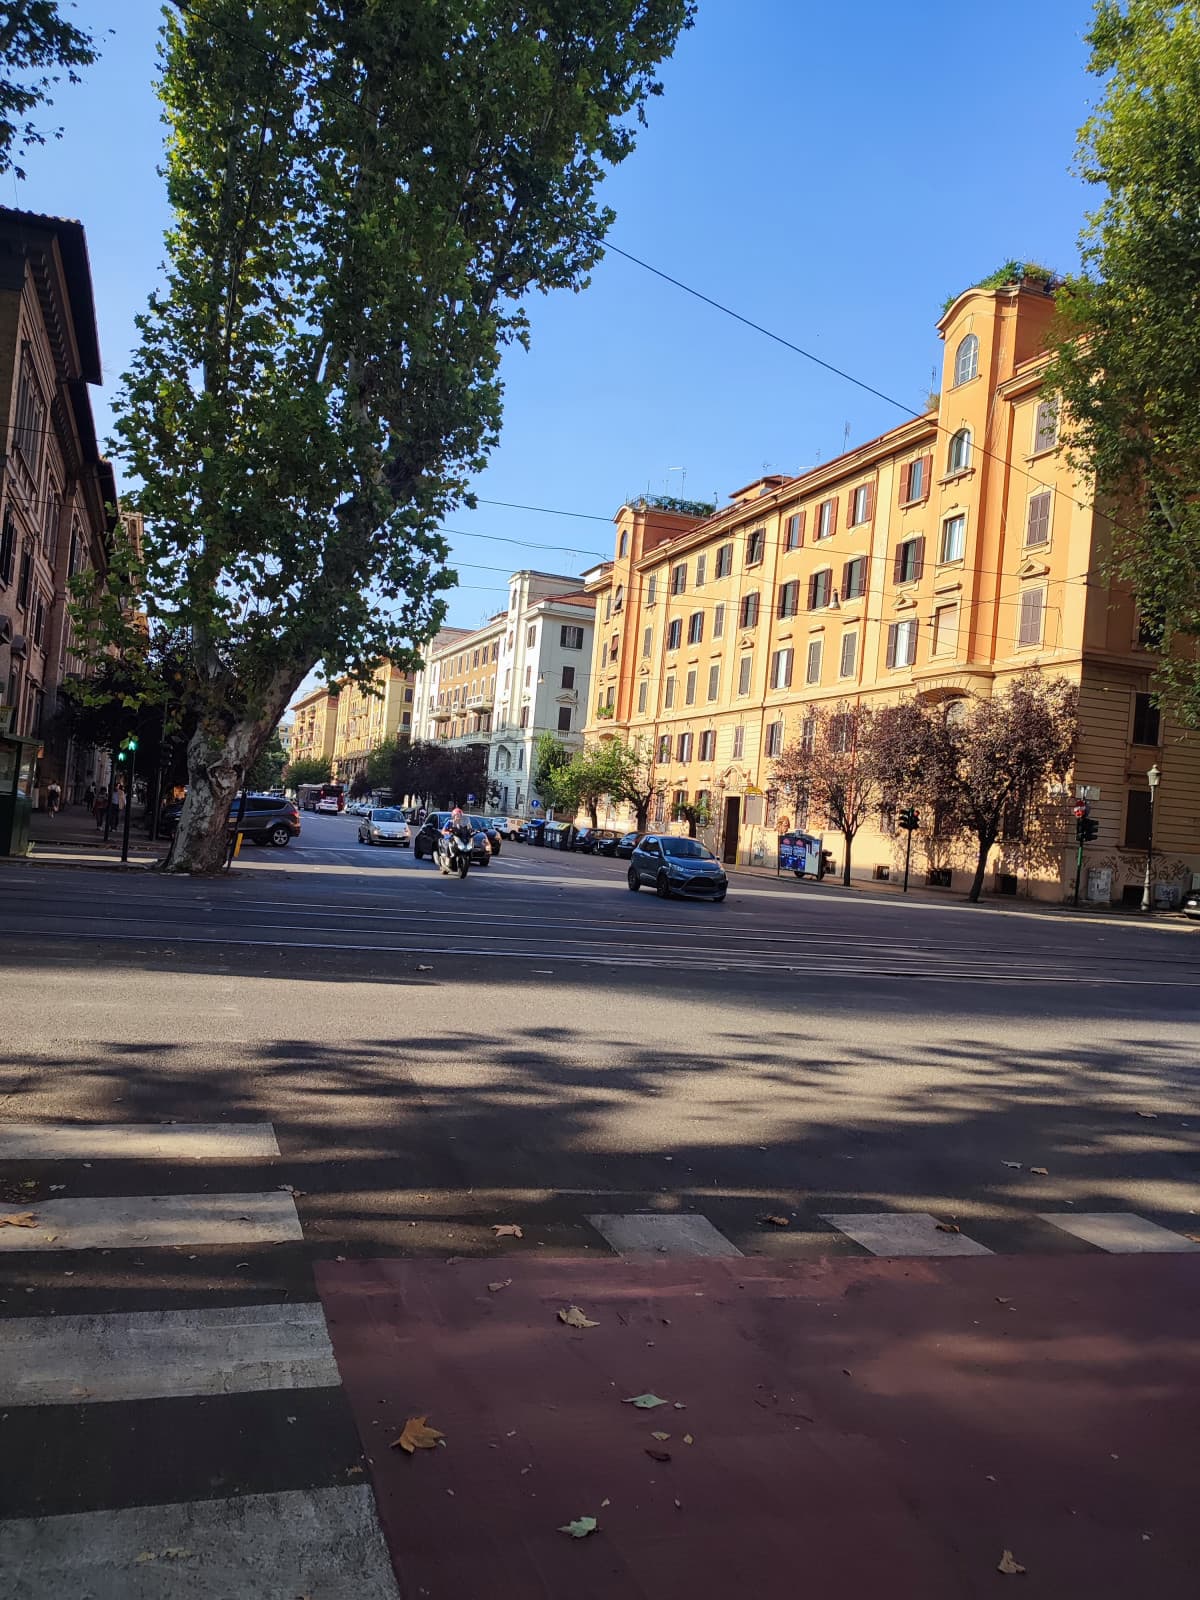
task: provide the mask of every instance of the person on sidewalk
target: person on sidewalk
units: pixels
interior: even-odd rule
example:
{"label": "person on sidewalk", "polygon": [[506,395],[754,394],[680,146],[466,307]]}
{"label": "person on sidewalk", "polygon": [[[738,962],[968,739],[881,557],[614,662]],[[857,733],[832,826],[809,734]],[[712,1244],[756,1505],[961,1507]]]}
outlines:
{"label": "person on sidewalk", "polygon": [[57,815],[60,806],[61,790],[58,782],[52,780],[47,788],[47,811],[50,817]]}
{"label": "person on sidewalk", "polygon": [[108,808],[108,790],[102,785],[95,790],[91,806],[97,831],[103,826]]}
{"label": "person on sidewalk", "polygon": [[118,780],[110,795],[105,830],[105,840],[112,831],[116,831],[122,823],[126,799],[123,780]]}
{"label": "person on sidewalk", "polygon": [[96,793],[95,785],[89,783],[84,791],[83,802],[85,809],[89,813],[93,811]]}

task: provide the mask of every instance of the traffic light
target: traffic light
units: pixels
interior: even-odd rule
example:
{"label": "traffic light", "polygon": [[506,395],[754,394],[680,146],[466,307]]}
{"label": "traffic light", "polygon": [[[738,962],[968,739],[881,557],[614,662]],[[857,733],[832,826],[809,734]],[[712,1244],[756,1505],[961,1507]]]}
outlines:
{"label": "traffic light", "polygon": [[118,763],[131,762],[135,756],[138,746],[138,739],[136,735],[131,735],[123,739],[117,754]]}
{"label": "traffic light", "polygon": [[1098,837],[1099,827],[1098,821],[1088,818],[1086,815],[1077,819],[1076,828],[1076,834],[1077,844],[1091,843]]}
{"label": "traffic light", "polygon": [[920,827],[919,815],[916,809],[909,807],[901,810],[898,815],[898,823],[899,827],[910,832]]}

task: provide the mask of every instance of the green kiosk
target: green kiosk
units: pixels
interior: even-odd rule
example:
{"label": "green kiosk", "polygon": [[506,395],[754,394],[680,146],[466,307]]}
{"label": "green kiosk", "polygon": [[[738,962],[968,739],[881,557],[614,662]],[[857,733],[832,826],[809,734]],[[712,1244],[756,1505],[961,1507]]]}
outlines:
{"label": "green kiosk", "polygon": [[0,720],[0,856],[28,854],[34,771],[42,741],[39,737],[22,737],[8,732]]}

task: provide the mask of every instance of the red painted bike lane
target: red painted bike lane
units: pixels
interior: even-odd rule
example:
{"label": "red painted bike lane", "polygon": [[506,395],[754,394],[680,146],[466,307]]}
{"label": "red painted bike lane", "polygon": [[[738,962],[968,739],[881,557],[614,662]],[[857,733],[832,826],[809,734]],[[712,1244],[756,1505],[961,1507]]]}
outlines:
{"label": "red painted bike lane", "polygon": [[[712,1600],[745,1593],[757,1600],[971,1599],[1011,1586],[1056,1600],[1194,1600],[1200,1583],[1200,1521],[1194,1509],[1200,1444],[1200,1258],[1184,1256],[997,1257],[932,1261],[576,1260],[517,1254],[480,1260],[322,1263],[317,1272],[335,1351],[371,1465],[381,1517],[405,1600]],[[445,1444],[410,1456],[390,1446],[409,1417],[427,1415]],[[579,1516],[596,1517],[598,1531],[578,1541],[557,1530]],[[598,1325],[573,1330],[556,1313],[574,1304]],[[668,1403],[643,1411],[627,1401],[648,1393]],[[1025,1574],[997,1572],[1006,1549]]]}

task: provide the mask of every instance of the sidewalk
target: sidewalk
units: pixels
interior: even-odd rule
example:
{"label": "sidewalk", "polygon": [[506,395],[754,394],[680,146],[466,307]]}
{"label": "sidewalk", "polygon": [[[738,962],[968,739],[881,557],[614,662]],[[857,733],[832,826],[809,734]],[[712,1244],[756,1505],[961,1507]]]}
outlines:
{"label": "sidewalk", "polygon": [[[31,857],[38,861],[61,861],[76,864],[119,866],[122,840],[121,828],[112,829],[106,843],[103,827],[97,829],[93,817],[79,805],[69,807],[52,817],[44,810],[33,813],[30,826]],[[135,811],[130,828],[130,866],[144,867],[158,861],[166,854],[168,840],[149,841],[139,813]]]}

